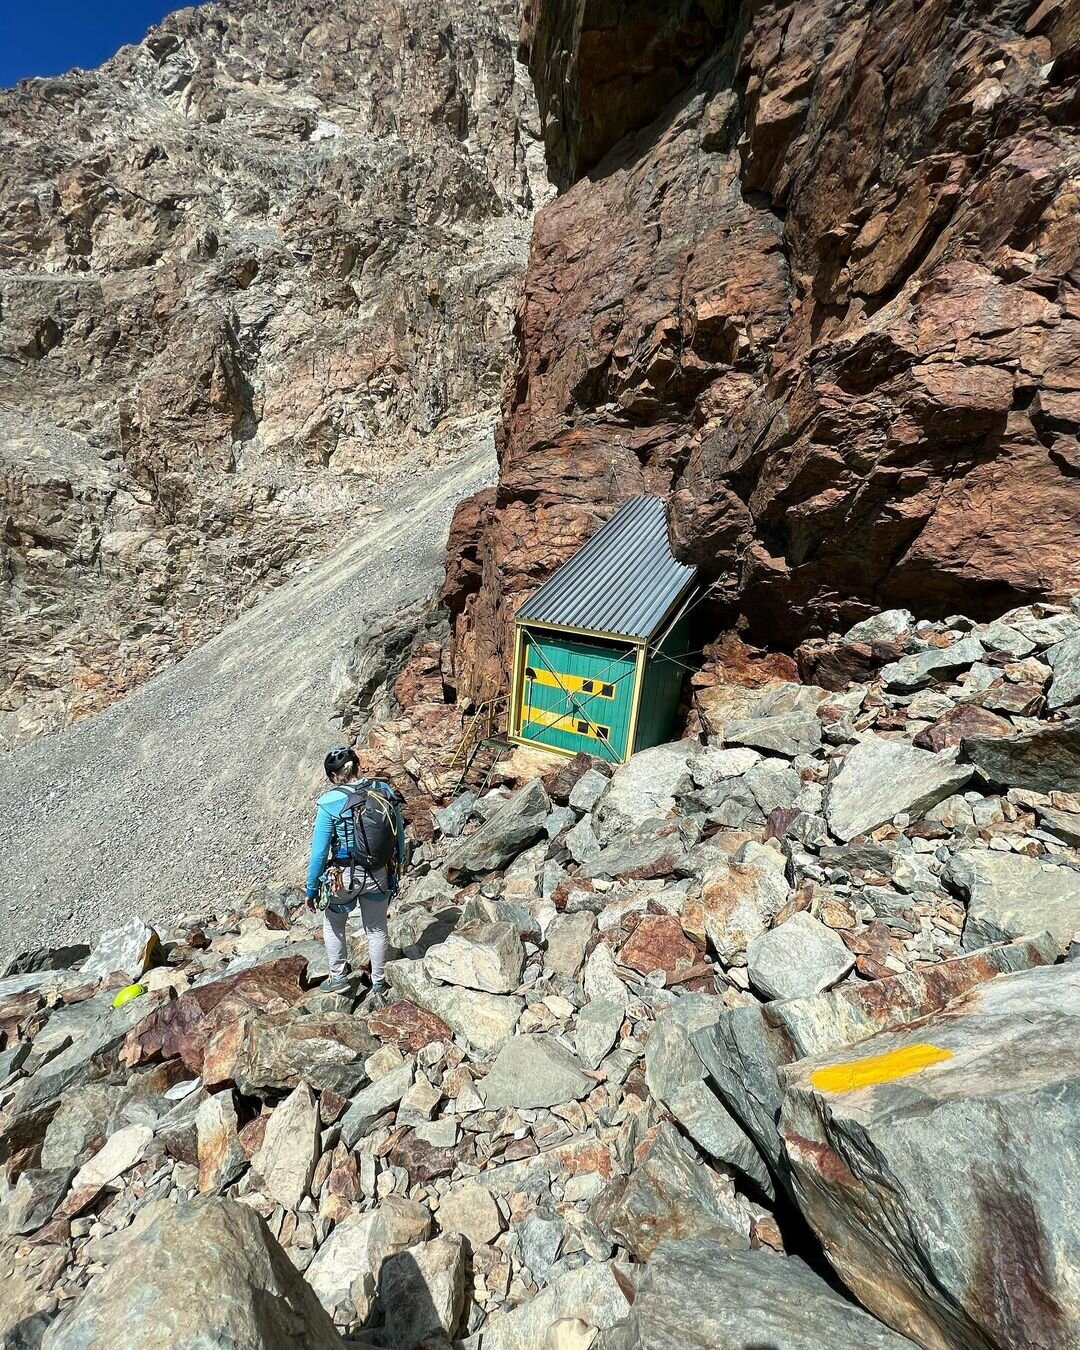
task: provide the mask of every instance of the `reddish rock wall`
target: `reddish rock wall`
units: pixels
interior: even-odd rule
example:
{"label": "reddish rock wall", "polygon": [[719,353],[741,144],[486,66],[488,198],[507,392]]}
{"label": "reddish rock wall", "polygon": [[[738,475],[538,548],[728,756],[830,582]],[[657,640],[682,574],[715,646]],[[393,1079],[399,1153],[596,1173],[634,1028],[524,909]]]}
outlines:
{"label": "reddish rock wall", "polygon": [[[466,580],[451,561],[450,592],[465,598],[455,621],[462,689],[487,693],[503,678],[512,610],[626,497],[645,490],[669,494],[676,548],[717,584],[717,617],[779,646],[846,624],[881,605],[906,604],[927,615],[958,610],[985,618],[1023,600],[1080,591],[1080,230],[1080,9],[1061,3],[801,0],[796,3],[665,7],[662,20],[631,1],[539,0],[527,10],[524,40],[538,89],[554,176],[590,171],[539,214],[518,322],[517,361],[503,401],[500,486],[470,524]],[[648,128],[636,129],[661,90],[668,100]]]}

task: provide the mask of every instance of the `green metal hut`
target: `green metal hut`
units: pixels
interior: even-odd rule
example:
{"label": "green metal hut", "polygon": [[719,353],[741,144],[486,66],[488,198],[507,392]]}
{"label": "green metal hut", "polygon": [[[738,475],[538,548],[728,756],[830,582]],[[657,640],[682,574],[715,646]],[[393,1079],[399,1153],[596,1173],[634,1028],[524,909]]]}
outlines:
{"label": "green metal hut", "polygon": [[686,611],[695,585],[695,570],[674,560],[670,547],[663,499],[649,495],[624,502],[612,517],[516,611],[509,726],[511,739],[571,755],[582,750],[621,763],[635,751],[670,740],[685,672],[687,641]]}

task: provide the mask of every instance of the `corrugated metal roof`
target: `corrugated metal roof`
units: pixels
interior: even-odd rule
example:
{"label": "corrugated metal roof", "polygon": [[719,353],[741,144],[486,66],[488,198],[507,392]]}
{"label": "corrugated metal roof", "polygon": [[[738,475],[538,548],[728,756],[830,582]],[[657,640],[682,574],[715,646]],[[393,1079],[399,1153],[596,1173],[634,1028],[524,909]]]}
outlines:
{"label": "corrugated metal roof", "polygon": [[606,633],[644,640],[653,637],[674,603],[693,581],[696,569],[676,562],[669,546],[664,501],[650,495],[626,501],[604,525],[518,609],[516,619]]}

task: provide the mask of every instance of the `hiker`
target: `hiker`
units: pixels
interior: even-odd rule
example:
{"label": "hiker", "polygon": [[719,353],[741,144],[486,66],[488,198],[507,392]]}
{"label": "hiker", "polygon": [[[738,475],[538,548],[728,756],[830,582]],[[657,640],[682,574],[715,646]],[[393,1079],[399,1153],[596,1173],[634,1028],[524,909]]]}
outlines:
{"label": "hiker", "polygon": [[346,930],[348,917],[358,906],[369,945],[372,993],[383,995],[387,988],[384,978],[387,908],[390,897],[396,892],[405,861],[405,840],[400,793],[387,781],[360,778],[358,757],[349,746],[332,747],[324,759],[324,770],[333,786],[319,797],[306,882],[306,899],[310,908],[318,901],[323,911],[323,932],[330,972],[325,988],[336,993],[350,989],[350,969],[347,961]]}

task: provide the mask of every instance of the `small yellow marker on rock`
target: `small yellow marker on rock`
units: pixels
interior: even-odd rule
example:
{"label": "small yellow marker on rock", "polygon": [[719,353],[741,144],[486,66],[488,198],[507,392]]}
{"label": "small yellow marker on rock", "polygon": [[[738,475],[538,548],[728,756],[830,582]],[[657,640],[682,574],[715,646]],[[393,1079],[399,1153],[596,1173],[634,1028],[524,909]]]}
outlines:
{"label": "small yellow marker on rock", "polygon": [[953,1057],[951,1050],[928,1043],[916,1043],[892,1051],[825,1067],[811,1072],[811,1082],[816,1089],[829,1092],[843,1092],[900,1079]]}
{"label": "small yellow marker on rock", "polygon": [[128,1002],[137,997],[147,992],[145,986],[139,983],[135,983],[121,988],[115,996],[113,1002],[113,1007],[118,1008],[123,1006]]}

